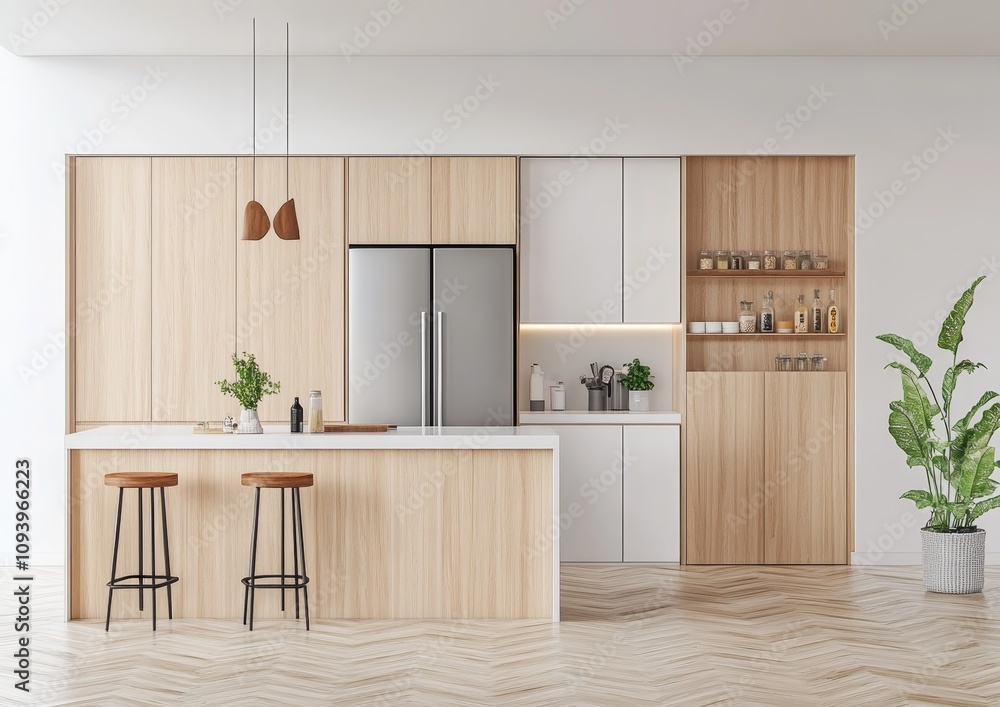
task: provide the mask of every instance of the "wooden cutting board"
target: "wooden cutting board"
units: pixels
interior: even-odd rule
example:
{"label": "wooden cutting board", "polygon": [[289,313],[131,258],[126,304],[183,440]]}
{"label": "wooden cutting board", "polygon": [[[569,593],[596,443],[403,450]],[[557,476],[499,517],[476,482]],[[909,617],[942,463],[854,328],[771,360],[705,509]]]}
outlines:
{"label": "wooden cutting board", "polygon": [[396,429],[397,425],[377,424],[361,424],[339,423],[329,424],[324,425],[324,432],[329,433],[349,433],[372,432],[385,432]]}

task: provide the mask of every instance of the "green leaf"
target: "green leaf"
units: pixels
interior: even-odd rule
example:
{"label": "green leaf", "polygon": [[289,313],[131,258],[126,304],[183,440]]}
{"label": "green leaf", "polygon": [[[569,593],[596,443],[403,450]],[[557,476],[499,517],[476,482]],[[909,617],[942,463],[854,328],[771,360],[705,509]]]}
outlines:
{"label": "green leaf", "polygon": [[968,512],[972,504],[968,501],[962,502],[955,501],[957,502],[949,502],[944,505],[955,518],[960,520],[964,518]]}
{"label": "green leaf", "polygon": [[901,495],[900,498],[912,500],[918,509],[926,508],[934,505],[934,498],[931,493],[925,490],[911,490]]}
{"label": "green leaf", "polygon": [[962,498],[970,500],[974,498],[973,489],[978,485],[989,478],[993,471],[995,462],[995,450],[992,446],[969,451],[964,458],[959,469],[957,484],[953,484]]}
{"label": "green leaf", "polygon": [[962,373],[971,373],[978,368],[986,368],[982,363],[975,363],[967,359],[957,363],[948,369],[943,377],[942,388],[942,398],[944,409],[949,411],[953,393],[956,385],[958,376]]}
{"label": "green leaf", "polygon": [[939,336],[938,347],[956,354],[959,345],[963,339],[963,331],[966,316],[973,303],[975,289],[986,277],[980,275],[963,294],[955,304],[952,311],[943,322]]}
{"label": "green leaf", "polygon": [[931,367],[933,362],[928,356],[919,352],[910,340],[893,334],[883,334],[876,337],[876,338],[893,346],[908,356],[910,360],[919,372],[921,377],[925,375]]}
{"label": "green leaf", "polygon": [[926,465],[925,445],[927,432],[915,419],[913,414],[907,407],[903,401],[892,401],[890,405],[890,411],[888,423],[890,432],[897,444],[907,454],[907,464],[911,467]]}
{"label": "green leaf", "polygon": [[962,434],[968,427],[971,423],[973,417],[977,414],[979,410],[994,398],[1000,397],[1000,394],[993,391],[987,391],[973,407],[966,416],[959,420],[953,427],[953,431],[957,434]]}
{"label": "green leaf", "polygon": [[998,482],[990,478],[986,478],[976,483],[973,487],[971,497],[974,499],[984,498],[990,496],[1000,485]]}
{"label": "green leaf", "polygon": [[969,511],[969,517],[970,521],[974,521],[985,513],[996,508],[1000,507],[1000,496],[996,496],[976,503]]}
{"label": "green leaf", "polygon": [[917,422],[925,432],[932,433],[933,429],[932,419],[941,413],[940,409],[929,400],[919,379],[908,370],[901,375],[903,394],[903,403],[914,415]]}

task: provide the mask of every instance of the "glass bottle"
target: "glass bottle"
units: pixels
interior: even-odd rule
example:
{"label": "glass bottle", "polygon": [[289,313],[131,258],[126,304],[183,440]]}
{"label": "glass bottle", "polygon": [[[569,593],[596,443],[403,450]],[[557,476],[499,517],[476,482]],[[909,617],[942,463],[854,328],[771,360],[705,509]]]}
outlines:
{"label": "glass bottle", "polygon": [[762,270],[778,270],[778,252],[771,250],[766,250],[763,252],[762,263]]}
{"label": "glass bottle", "polygon": [[774,333],[775,325],[773,302],[773,295],[772,291],[768,291],[764,298],[760,315],[760,331],[763,333]]}
{"label": "glass bottle", "polygon": [[804,304],[804,295],[800,294],[797,297],[797,305],[793,314],[793,327],[794,333],[808,333],[808,314],[806,306]]}
{"label": "glass bottle", "polygon": [[820,298],[820,289],[814,289],[814,301],[810,310],[810,329],[811,333],[823,333],[826,310]]}
{"label": "glass bottle", "polygon": [[787,250],[783,252],[782,261],[782,269],[787,270],[794,270],[798,268],[797,256],[797,252],[793,250]]}
{"label": "glass bottle", "polygon": [[294,402],[290,409],[290,433],[303,433],[303,409],[299,401],[299,397],[295,397]]}
{"label": "glass bottle", "polygon": [[716,259],[716,270],[728,270],[730,261],[730,252],[727,250],[718,250],[715,255]]}
{"label": "glass bottle", "polygon": [[827,305],[827,331],[831,334],[836,334],[840,332],[841,326],[841,321],[839,311],[839,307],[835,299],[835,292],[832,288],[830,291],[830,300]]}
{"label": "glass bottle", "polygon": [[760,251],[750,250],[746,263],[747,270],[761,270],[762,260]]}
{"label": "glass bottle", "polygon": [[741,310],[739,316],[739,329],[740,333],[756,333],[757,327],[757,317],[753,307],[753,301],[741,301]]}
{"label": "glass bottle", "polygon": [[698,265],[698,270],[710,270],[714,269],[715,262],[713,257],[708,250],[703,250],[699,252]]}
{"label": "glass bottle", "polygon": [[322,395],[320,390],[311,390],[308,405],[308,423],[305,430],[310,433],[324,433]]}
{"label": "glass bottle", "polygon": [[801,250],[797,257],[797,269],[802,270],[812,270],[812,258],[811,251],[807,250]]}

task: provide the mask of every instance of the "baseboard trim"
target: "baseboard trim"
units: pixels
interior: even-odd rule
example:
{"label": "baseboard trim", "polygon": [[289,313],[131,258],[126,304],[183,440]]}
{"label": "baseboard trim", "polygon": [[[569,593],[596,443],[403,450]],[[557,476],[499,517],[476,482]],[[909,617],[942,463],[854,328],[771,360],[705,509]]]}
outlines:
{"label": "baseboard trim", "polygon": [[[852,553],[851,564],[857,566],[890,566],[921,565],[921,554],[917,552],[907,552],[885,553],[877,550],[863,553]],[[986,565],[1000,565],[1000,553],[986,553]]]}

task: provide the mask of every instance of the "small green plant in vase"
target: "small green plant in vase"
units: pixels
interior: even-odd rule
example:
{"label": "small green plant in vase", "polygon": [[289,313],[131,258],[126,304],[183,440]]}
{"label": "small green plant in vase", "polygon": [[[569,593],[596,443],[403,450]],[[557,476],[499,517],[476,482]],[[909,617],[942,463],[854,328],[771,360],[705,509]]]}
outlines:
{"label": "small green plant in vase", "polygon": [[273,381],[269,375],[260,369],[253,354],[247,354],[244,350],[242,358],[234,354],[232,359],[237,375],[236,381],[231,382],[225,379],[214,382],[220,386],[221,393],[235,397],[242,407],[240,422],[237,431],[241,433],[263,433],[257,412],[257,407],[264,396],[279,393],[281,382]]}
{"label": "small green plant in vase", "polygon": [[996,450],[989,442],[1000,427],[1000,402],[986,407],[999,393],[987,390],[963,417],[952,416],[952,404],[956,384],[962,374],[971,374],[985,365],[966,359],[958,360],[958,352],[966,317],[973,303],[975,290],[985,277],[980,277],[963,294],[942,324],[937,347],[953,355],[950,365],[943,375],[939,394],[926,376],[934,363],[930,357],[918,351],[911,341],[891,333],[876,337],[906,354],[913,368],[898,361],[886,365],[900,371],[903,398],[889,403],[888,428],[897,445],[905,454],[907,467],[924,469],[926,488],[908,491],[900,497],[913,501],[918,509],[928,509],[931,514],[921,532],[925,587],[931,591],[949,593],[975,593],[982,590],[985,555],[985,532],[974,524],[983,514],[1000,506],[1000,495],[994,495],[1000,483],[991,478],[997,465]]}
{"label": "small green plant in vase", "polygon": [[644,412],[649,411],[649,392],[655,386],[651,379],[651,368],[642,364],[637,357],[630,363],[623,364],[625,368],[621,378],[623,386],[629,391],[628,399],[630,411],[639,411]]}

